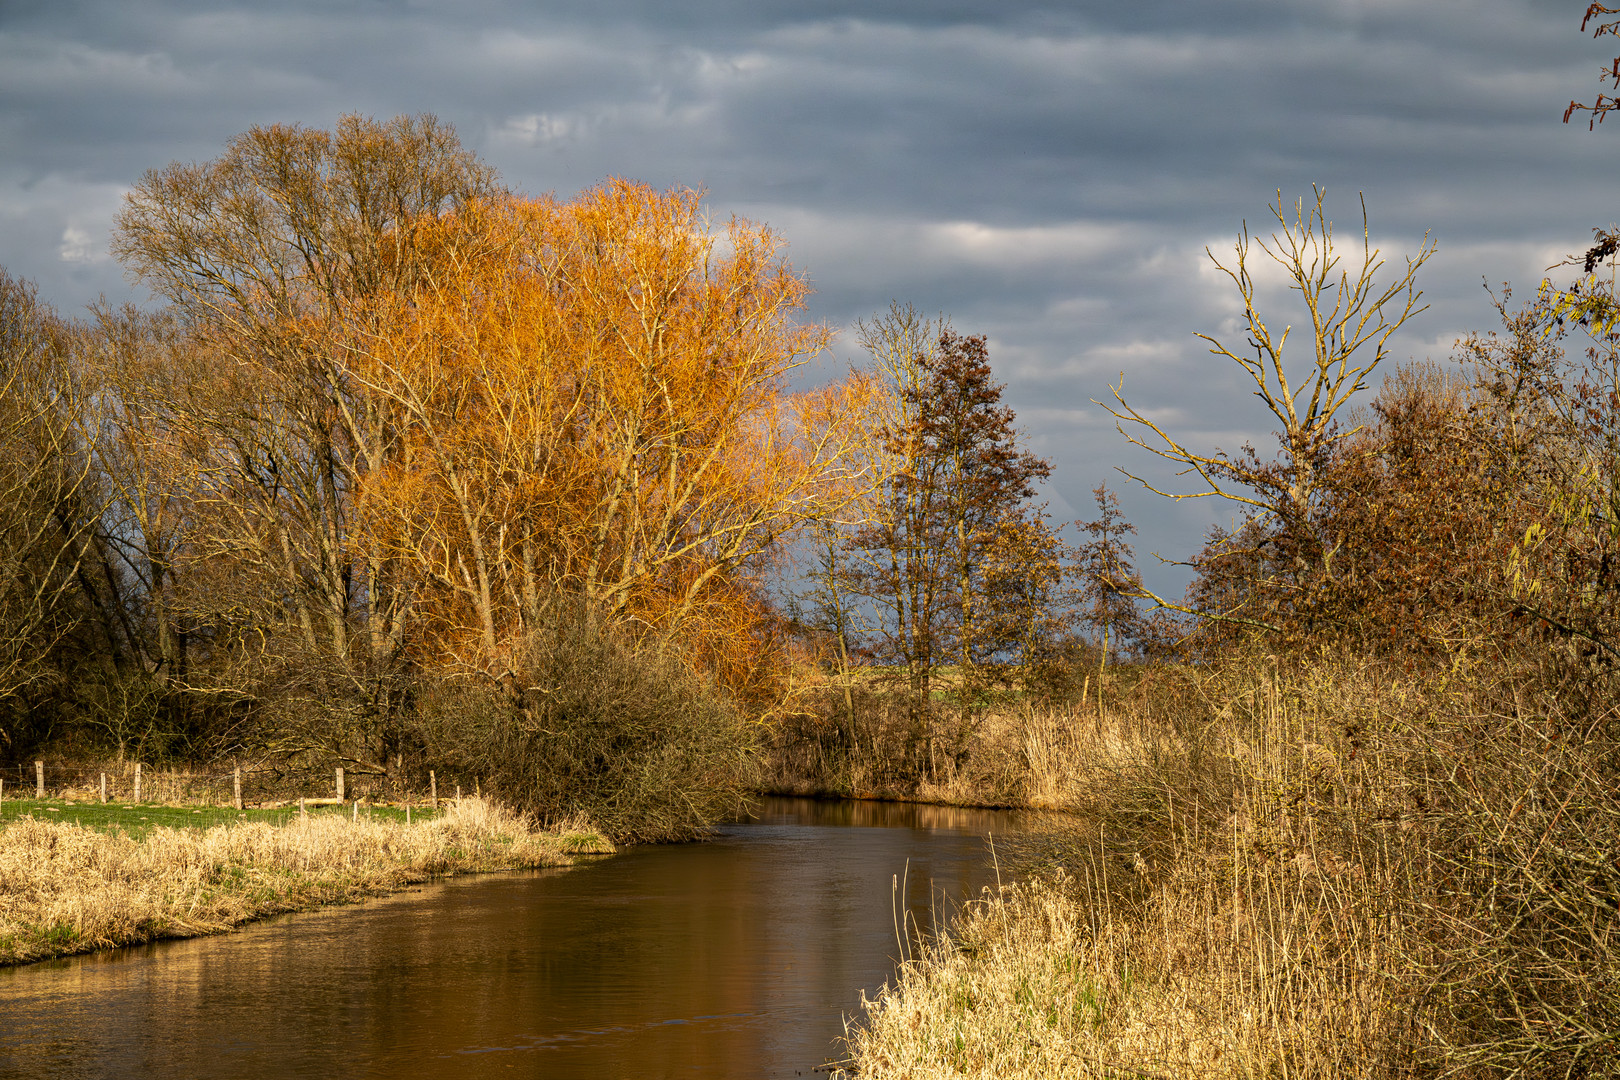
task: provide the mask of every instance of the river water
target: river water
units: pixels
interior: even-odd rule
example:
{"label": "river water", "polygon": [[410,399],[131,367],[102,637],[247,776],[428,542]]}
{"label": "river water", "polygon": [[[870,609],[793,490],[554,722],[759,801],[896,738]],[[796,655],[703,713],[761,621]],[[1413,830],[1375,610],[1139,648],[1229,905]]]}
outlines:
{"label": "river water", "polygon": [[909,805],[768,799],[755,820],[724,826],[709,843],[639,848],[569,869],[453,880],[355,907],[281,917],[224,937],[165,943],[0,971],[0,1077],[469,1078],[504,1076],[604,1080],[687,1077],[721,1080],[813,1076],[815,1067],[839,1055],[845,1018],[857,1015],[861,990],[874,991],[894,974],[897,911],[926,929],[996,878],[984,838],[1018,829],[1016,814]]}

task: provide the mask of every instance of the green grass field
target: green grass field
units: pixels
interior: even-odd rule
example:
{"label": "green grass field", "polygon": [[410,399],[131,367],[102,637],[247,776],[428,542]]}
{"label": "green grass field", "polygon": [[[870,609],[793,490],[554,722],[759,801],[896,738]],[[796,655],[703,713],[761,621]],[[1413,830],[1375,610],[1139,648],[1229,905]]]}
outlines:
{"label": "green grass field", "polygon": [[[203,828],[246,821],[260,821],[282,825],[298,815],[297,807],[238,811],[228,807],[181,807],[153,804],[127,804],[56,800],[19,799],[7,797],[0,805],[0,825],[26,816],[78,824],[88,828],[107,830],[119,828],[132,835],[139,835],[157,826],[176,828]],[[394,807],[361,806],[360,816],[404,822],[406,811]],[[309,815],[350,817],[354,811],[351,805],[309,808]],[[425,821],[441,812],[418,806],[411,811],[411,821]]]}

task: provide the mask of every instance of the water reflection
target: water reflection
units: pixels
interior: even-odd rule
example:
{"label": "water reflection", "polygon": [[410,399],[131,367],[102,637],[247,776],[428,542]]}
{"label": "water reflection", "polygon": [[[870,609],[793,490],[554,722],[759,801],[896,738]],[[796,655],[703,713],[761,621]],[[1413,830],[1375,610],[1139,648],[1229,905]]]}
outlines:
{"label": "water reflection", "polygon": [[0,972],[0,1077],[479,1077],[491,1074],[593,1078],[806,1076],[831,1053],[862,988],[874,989],[890,976],[897,947],[891,882],[901,877],[909,917],[922,925],[994,879],[982,838],[1017,827],[1009,813],[913,806],[772,799],[756,821],[727,826],[706,844],[640,849],[570,870],[452,882],[354,909],[290,916],[229,937],[170,943]]}

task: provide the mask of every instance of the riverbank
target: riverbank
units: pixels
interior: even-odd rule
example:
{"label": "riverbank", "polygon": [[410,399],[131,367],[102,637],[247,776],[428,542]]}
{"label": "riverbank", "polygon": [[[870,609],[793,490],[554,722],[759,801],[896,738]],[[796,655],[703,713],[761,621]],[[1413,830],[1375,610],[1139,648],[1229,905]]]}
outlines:
{"label": "riverbank", "polygon": [[1466,666],[1424,678],[1366,666],[1279,671],[1269,666],[1207,671],[1175,711],[1120,707],[1091,724],[1081,816],[996,850],[1026,882],[970,904],[951,933],[905,965],[850,1036],[851,1072],[863,1079],[979,1076],[1021,1080],[1054,1075],[1349,1078],[1611,1075],[1620,1038],[1620,894],[1613,867],[1620,840],[1620,721],[1610,709],[1568,716]]}
{"label": "riverbank", "polygon": [[358,901],[443,875],[567,865],[586,855],[612,853],[614,846],[591,829],[541,831],[489,801],[466,798],[428,820],[406,824],[393,818],[333,813],[289,816],[284,824],[247,820],[204,828],[141,824],[133,811],[129,828],[46,820],[46,813],[6,820],[0,831],[0,964],[14,964],[164,939],[221,933],[270,915]]}

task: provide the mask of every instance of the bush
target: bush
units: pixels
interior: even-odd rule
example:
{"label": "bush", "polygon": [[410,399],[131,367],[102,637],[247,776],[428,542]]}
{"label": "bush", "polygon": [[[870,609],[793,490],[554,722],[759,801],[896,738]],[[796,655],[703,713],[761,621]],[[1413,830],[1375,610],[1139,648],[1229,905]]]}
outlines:
{"label": "bush", "polygon": [[716,821],[742,809],[754,762],[751,730],[719,690],[693,672],[667,644],[635,644],[614,627],[605,627],[576,610],[559,614],[525,640],[513,682],[503,687],[440,683],[424,690],[420,720],[429,753],[506,801],[551,822],[583,818],[617,841],[660,842],[692,838]]}

